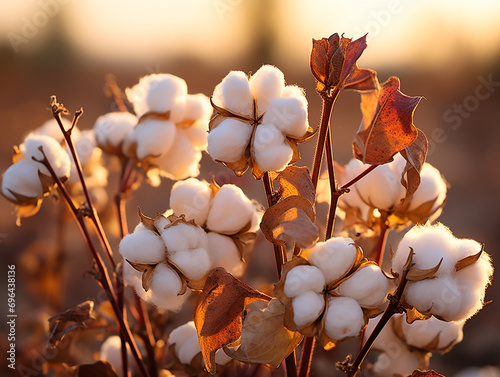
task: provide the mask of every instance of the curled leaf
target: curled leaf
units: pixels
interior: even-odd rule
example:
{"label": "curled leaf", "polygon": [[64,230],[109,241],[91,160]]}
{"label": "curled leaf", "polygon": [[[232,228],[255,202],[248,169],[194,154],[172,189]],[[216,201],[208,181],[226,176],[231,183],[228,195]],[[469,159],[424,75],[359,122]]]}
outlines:
{"label": "curled leaf", "polygon": [[380,87],[378,80],[376,71],[369,69],[360,69],[355,65],[354,69],[351,72],[347,78],[344,84],[344,89],[349,89],[359,91],[369,91],[378,90]]}
{"label": "curled leaf", "polygon": [[278,194],[281,199],[296,195],[301,196],[309,200],[313,205],[315,201],[315,189],[312,181],[310,177],[309,170],[305,167],[288,166],[285,170],[279,173],[277,177],[279,184]]}
{"label": "curled leaf", "polygon": [[466,257],[458,261],[455,265],[455,271],[459,271],[477,262],[480,258],[484,250],[484,244],[483,244],[480,251],[476,254],[469,256]]}
{"label": "curled leaf", "polygon": [[427,371],[415,370],[411,375],[410,377],[446,377],[432,370],[431,371]]}
{"label": "curled leaf", "polygon": [[143,289],[147,292],[149,290],[154,271],[155,267],[159,264],[157,263],[155,264],[137,263],[126,260],[134,269],[142,273],[142,285]]}
{"label": "curled leaf", "polygon": [[443,258],[441,258],[439,262],[435,267],[427,269],[420,269],[412,267],[407,273],[406,278],[410,281],[419,281],[427,279],[434,277],[435,273],[438,271],[441,264],[443,260]]}
{"label": "curled leaf", "polygon": [[94,306],[94,302],[89,300],[54,316],[49,319],[49,342],[52,346],[56,346],[65,335],[78,328],[87,326],[87,322],[95,319],[93,310]]}

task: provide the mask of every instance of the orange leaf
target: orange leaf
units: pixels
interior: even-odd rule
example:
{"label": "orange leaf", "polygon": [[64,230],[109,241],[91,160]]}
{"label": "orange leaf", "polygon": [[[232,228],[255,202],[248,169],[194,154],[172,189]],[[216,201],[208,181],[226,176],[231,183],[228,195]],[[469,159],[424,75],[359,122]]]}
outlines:
{"label": "orange leaf", "polygon": [[410,97],[405,95],[399,90],[401,81],[396,77],[392,77],[383,84],[380,90],[362,94],[361,109],[364,116],[353,143],[353,153],[356,158],[367,164],[383,164],[392,161],[392,156],[411,145],[418,135],[418,130],[413,124],[413,111],[423,97]]}
{"label": "orange leaf", "polygon": [[206,364],[206,368],[211,374],[215,374],[215,352],[222,347],[234,342],[240,338],[242,329],[243,315],[246,306],[252,302],[258,300],[271,301],[267,295],[253,289],[231,275],[222,268],[216,268],[209,274],[202,292],[198,298],[196,307],[194,320],[198,335],[201,351]]}
{"label": "orange leaf", "polygon": [[427,371],[415,370],[411,375],[410,377],[446,377],[432,370],[431,371]]}
{"label": "orange leaf", "polygon": [[279,182],[279,187],[278,194],[280,195],[280,199],[284,199],[291,196],[297,195],[305,198],[314,205],[315,200],[315,189],[308,170],[306,167],[302,167],[288,166],[286,169],[278,174],[277,178]]}
{"label": "orange leaf", "polygon": [[350,89],[358,91],[369,91],[378,90],[380,87],[378,80],[376,71],[369,69],[360,69],[355,64],[354,68],[346,79],[344,85],[344,89]]}

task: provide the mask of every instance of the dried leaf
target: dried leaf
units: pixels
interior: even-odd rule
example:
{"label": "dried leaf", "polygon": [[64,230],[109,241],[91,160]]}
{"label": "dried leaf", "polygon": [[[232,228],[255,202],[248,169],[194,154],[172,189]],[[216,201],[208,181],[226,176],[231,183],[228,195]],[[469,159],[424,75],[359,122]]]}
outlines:
{"label": "dried leaf", "polygon": [[315,219],[315,211],[310,201],[303,197],[297,195],[288,197],[268,208],[264,214],[261,222],[260,227],[266,239],[275,244],[282,245],[286,244],[285,240],[286,236],[292,238],[300,248],[309,248],[319,239],[319,231],[317,227],[314,223]]}
{"label": "dried leaf", "polygon": [[288,166],[285,170],[279,173],[277,177],[279,184],[278,194],[281,200],[291,196],[300,196],[306,198],[312,205],[315,201],[315,189],[312,181],[310,177],[309,170],[305,167]]}
{"label": "dried leaf", "polygon": [[455,265],[455,269],[457,272],[477,262],[480,258],[484,250],[484,244],[482,244],[481,249],[478,253],[470,256],[468,256],[458,261]]}
{"label": "dried leaf", "polygon": [[349,89],[359,91],[369,91],[378,90],[380,87],[378,80],[376,71],[369,69],[360,69],[355,65],[353,69],[347,78],[344,84],[344,89]]}
{"label": "dried leaf", "polygon": [[249,305],[249,310],[243,322],[242,334],[240,344],[238,348],[234,350],[226,347],[224,349],[231,357],[242,362],[249,363],[269,364],[276,368],[280,366],[281,362],[296,348],[303,338],[303,335],[297,332],[290,331],[284,327],[285,307],[278,299],[273,298],[264,309],[252,308],[253,304]]}
{"label": "dried leaf", "polygon": [[427,371],[415,370],[411,375],[410,377],[446,377],[432,370],[431,371]]}
{"label": "dried leaf", "polygon": [[443,258],[441,258],[439,262],[435,267],[427,269],[420,269],[412,267],[408,272],[406,276],[407,280],[410,281],[419,281],[427,279],[434,277],[435,273],[438,271],[441,264],[443,260]]}
{"label": "dried leaf", "polygon": [[95,319],[93,311],[94,302],[89,300],[79,304],[76,306],[54,316],[49,319],[49,329],[50,335],[48,340],[51,345],[55,346],[64,336],[77,328],[86,327],[86,322]]}
{"label": "dried leaf", "polygon": [[154,271],[155,267],[159,264],[158,263],[154,264],[138,263],[132,262],[126,259],[127,262],[136,270],[142,273],[142,285],[143,289],[147,292],[149,290]]}
{"label": "dried leaf", "polygon": [[410,97],[405,95],[399,90],[401,81],[396,77],[392,77],[383,84],[380,90],[362,94],[361,110],[364,116],[353,143],[353,153],[356,158],[367,164],[383,164],[392,161],[392,156],[408,147],[418,137],[418,130],[413,124],[413,111],[423,97]]}
{"label": "dried leaf", "polygon": [[421,313],[416,309],[412,307],[406,309],[406,320],[408,324],[412,324],[414,321],[419,320],[426,320],[430,318],[430,316]]}
{"label": "dried leaf", "polygon": [[77,377],[118,377],[117,373],[110,364],[106,361],[98,361],[91,364],[83,364],[78,366],[76,373]]}
{"label": "dried leaf", "polygon": [[138,214],[143,225],[149,230],[159,235],[159,233],[155,225],[155,220],[143,214],[140,207],[138,207]]}
{"label": "dried leaf", "polygon": [[206,368],[211,374],[215,374],[215,352],[222,347],[234,342],[240,338],[245,307],[252,302],[258,300],[263,300],[268,301],[271,299],[266,295],[253,289],[231,275],[222,268],[215,268],[207,278],[203,291],[199,296],[196,307],[194,320],[197,331],[201,349],[206,364]]}
{"label": "dried leaf", "polygon": [[333,55],[340,46],[340,36],[336,33],[327,38],[323,38],[319,40],[313,39],[313,43],[310,60],[311,71],[316,80],[325,85],[330,72],[330,62]]}

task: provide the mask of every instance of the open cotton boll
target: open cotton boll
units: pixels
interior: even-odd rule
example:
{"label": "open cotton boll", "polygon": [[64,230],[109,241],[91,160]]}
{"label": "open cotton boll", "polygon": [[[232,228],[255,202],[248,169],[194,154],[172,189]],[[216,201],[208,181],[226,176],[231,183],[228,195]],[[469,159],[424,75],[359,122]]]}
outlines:
{"label": "open cotton boll", "polygon": [[262,120],[262,124],[272,124],[286,135],[299,139],[304,136],[308,128],[307,109],[300,100],[294,97],[280,97],[272,100]]}
{"label": "open cotton boll", "polygon": [[176,134],[176,127],[174,123],[170,121],[159,120],[155,119],[145,119],[136,127],[129,132],[125,138],[123,145],[123,149],[125,154],[133,143],[137,144],[136,154],[138,159],[141,160],[149,156],[159,156],[166,153],[172,148]]}
{"label": "open cotton boll", "polygon": [[29,198],[39,198],[44,194],[41,182],[38,173],[38,166],[35,165],[24,159],[12,165],[3,173],[1,190],[3,195],[8,199],[14,202],[18,202],[13,193],[28,197]]}
{"label": "open cotton boll", "polygon": [[257,111],[257,115],[260,116],[268,110],[269,105],[273,99],[280,97],[285,86],[284,75],[277,67],[270,65],[264,65],[256,71],[250,78],[249,82],[250,90],[256,101]]}
{"label": "open cotton boll", "polygon": [[[372,346],[373,349],[381,351],[384,351],[401,347],[402,342],[395,333],[393,329],[393,321],[400,317],[402,314],[395,314],[390,320],[388,324],[384,327],[376,338]],[[366,342],[369,337],[380,320],[383,314],[380,314],[376,317],[370,318],[366,327],[364,334],[363,342]]]}
{"label": "open cotton boll", "polygon": [[[459,343],[463,338],[463,326],[466,321],[452,322],[441,321],[434,317],[432,317],[427,320],[418,320],[409,325],[404,318],[401,322],[401,330],[408,345],[426,350],[426,347],[430,345],[438,335],[439,339],[436,349],[443,349],[449,346],[453,343]],[[435,351],[431,349],[430,351]]]}
{"label": "open cotton boll", "polygon": [[437,210],[438,207],[441,206],[446,198],[447,189],[447,185],[438,169],[425,162],[420,173],[421,182],[418,188],[413,195],[409,205],[408,211],[411,211],[417,208],[423,204],[433,200],[436,200],[430,212],[432,213]]}
{"label": "open cotton boll", "polygon": [[43,155],[39,148],[42,147],[45,155],[56,175],[60,178],[65,177],[69,177],[71,164],[69,156],[61,145],[54,139],[48,136],[30,134],[21,145],[20,149],[26,160],[33,164],[44,174],[48,176],[51,176],[50,172],[44,164],[34,161],[33,157],[38,160],[43,160]]}
{"label": "open cotton boll", "polygon": [[125,92],[130,102],[133,104],[135,112],[139,118],[146,113],[151,112],[158,112],[163,113],[169,111],[170,115],[169,120],[175,123],[183,119],[186,107],[187,85],[183,79],[170,74],[152,74],[141,78],[138,84],[131,88],[127,88]]}
{"label": "open cotton boll", "polygon": [[98,145],[102,148],[106,148],[107,144],[117,149],[121,145],[126,135],[134,128],[137,123],[137,119],[136,116],[128,112],[111,112],[98,117],[94,125],[95,137]]}
{"label": "open cotton boll", "polygon": [[208,239],[204,230],[200,227],[196,225],[183,223],[176,223],[178,224],[165,228],[167,229],[159,229],[160,233],[169,255],[174,252],[200,248],[208,248]]}
{"label": "open cotton boll", "polygon": [[323,275],[317,267],[308,265],[301,265],[293,268],[287,273],[284,289],[285,295],[289,297],[297,297],[309,291],[318,292],[322,292],[325,285],[325,280]]}
{"label": "open cotton boll", "polygon": [[296,297],[292,300],[292,304],[294,316],[294,322],[298,327],[302,327],[311,323],[317,319],[321,313],[323,309],[325,303],[323,295],[312,291],[308,291]]}
{"label": "open cotton boll", "polygon": [[193,146],[196,151],[204,151],[207,147],[208,125],[208,120],[202,119],[196,121],[189,127],[183,129],[183,130],[189,139]]}
{"label": "open cotton boll", "polygon": [[207,219],[206,225],[209,230],[226,234],[234,234],[241,230],[251,222],[255,211],[253,204],[246,196],[240,188],[231,184],[227,184],[222,186],[212,200],[211,207]]}
{"label": "open cotton boll", "polygon": [[222,348],[218,350],[217,350],[215,354],[215,360],[216,364],[221,365],[225,365],[232,361],[233,359],[225,353],[223,349]]}
{"label": "open cotton boll", "polygon": [[168,340],[169,345],[175,344],[176,345],[180,345],[188,339],[192,337],[197,337],[197,331],[195,326],[194,321],[190,321],[178,327],[171,331]]}
{"label": "open cotton boll", "polygon": [[417,354],[409,350],[402,343],[399,347],[392,349],[391,353],[387,352],[381,353],[378,357],[371,370],[377,377],[386,377],[407,376],[411,375],[414,370],[418,369],[419,365],[419,360]]}
{"label": "open cotton boll", "polygon": [[[102,154],[102,152],[97,146],[95,135],[93,130],[82,130],[77,138],[73,138],[74,146],[80,161],[81,165],[84,166],[90,163],[99,161]],[[71,151],[66,147],[66,151],[69,157]],[[71,164],[74,165],[74,163]]]}
{"label": "open cotton boll", "polygon": [[389,281],[382,272],[379,266],[373,265],[368,265],[359,269],[351,276],[340,284],[336,290],[339,295],[354,298],[361,306],[374,307],[382,304],[388,292],[389,286]]}
{"label": "open cotton boll", "polygon": [[311,263],[321,270],[326,282],[329,283],[341,277],[350,270],[356,260],[357,250],[353,240],[350,238],[338,237],[334,237],[324,242],[317,242],[312,248],[308,258]]}
{"label": "open cotton boll", "polygon": [[250,87],[248,78],[244,72],[240,71],[232,71],[215,87],[212,99],[215,105],[225,108],[227,110],[232,111],[238,114],[249,116],[253,116],[253,96]]}
{"label": "open cotton boll", "polygon": [[213,160],[225,162],[235,162],[241,159],[244,154],[250,140],[252,133],[252,126],[248,124],[235,119],[230,118],[224,120],[215,128],[210,131],[207,138],[207,150]]}
{"label": "open cotton boll", "polygon": [[349,297],[331,297],[328,301],[328,306],[325,317],[324,327],[324,331],[331,339],[340,340],[350,337],[358,336],[365,324],[364,319],[363,312],[357,301]]}
{"label": "open cotton boll", "polygon": [[[110,336],[102,343],[99,354],[99,359],[108,362],[113,368],[116,372],[118,376],[123,375],[123,370],[121,352],[121,340],[119,336],[114,335]],[[133,373],[137,373],[138,369],[135,364],[133,356],[128,343],[126,345],[128,366]]]}
{"label": "open cotton boll", "polygon": [[170,196],[170,206],[177,215],[184,214],[187,220],[194,219],[197,224],[204,227],[210,208],[210,202],[212,191],[209,186],[205,181],[200,181],[195,178],[190,178],[183,181],[178,181],[173,185]]}
{"label": "open cotton boll", "polygon": [[196,249],[179,251],[169,254],[169,260],[180,269],[183,274],[189,279],[194,280],[199,280],[203,278],[211,268],[212,264],[208,251],[204,248],[200,248]]}
{"label": "open cotton boll", "polygon": [[[58,123],[55,118],[51,118],[51,119],[47,121],[33,131],[33,134],[38,135],[42,135],[51,137],[61,144],[64,140],[64,136]],[[63,125],[65,130],[71,129],[71,122],[66,118],[61,117],[61,121]],[[72,131],[72,136],[77,137],[79,133],[79,129],[75,127]]]}
{"label": "open cotton boll", "polygon": [[253,150],[252,150],[255,161],[261,170],[266,171],[281,171],[286,167],[293,157],[293,151],[282,132],[273,125],[271,124],[261,124],[256,129],[253,144]]}
{"label": "open cotton boll", "polygon": [[184,116],[184,121],[195,121],[200,119],[209,120],[212,114],[213,110],[208,97],[201,93],[196,94],[192,94],[186,96],[186,110]]}
{"label": "open cotton boll", "polygon": [[119,251],[123,258],[135,263],[149,263],[151,264],[160,262],[164,259],[166,250],[165,246],[161,238],[151,231],[139,231],[126,235],[121,241],[119,247]]}
{"label": "open cotton boll", "polygon": [[197,335],[187,338],[182,344],[177,344],[175,348],[178,359],[183,364],[189,365],[194,357],[201,352],[201,350]]}
{"label": "open cotton boll", "polygon": [[283,89],[282,96],[282,97],[295,98],[300,100],[303,106],[306,110],[307,112],[308,103],[306,98],[304,89],[298,86],[294,85],[288,85]]}
{"label": "open cotton boll", "polygon": [[230,237],[209,231],[208,235],[210,258],[211,258],[213,267],[222,267],[226,269],[226,271],[236,277],[242,277],[244,270],[244,263],[241,259],[238,249],[234,241]]}

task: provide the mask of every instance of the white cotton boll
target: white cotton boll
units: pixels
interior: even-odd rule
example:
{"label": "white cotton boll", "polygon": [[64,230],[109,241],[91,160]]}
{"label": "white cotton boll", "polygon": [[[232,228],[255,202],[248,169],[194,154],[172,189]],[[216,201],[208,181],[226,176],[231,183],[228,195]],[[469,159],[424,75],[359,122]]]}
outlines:
{"label": "white cotton boll", "polygon": [[[56,119],[52,118],[44,123],[39,127],[33,131],[33,134],[38,135],[42,135],[51,137],[57,141],[58,143],[62,143],[64,140],[64,136],[58,123]],[[65,118],[61,118],[62,123],[66,131],[71,128],[71,121]],[[72,131],[72,136],[77,137],[79,133],[79,129],[75,127]]]}
{"label": "white cotton boll", "polygon": [[272,124],[286,135],[299,139],[304,136],[308,128],[307,109],[299,99],[294,97],[283,97],[272,100],[263,118],[262,123],[265,124]]}
{"label": "white cotton boll", "polygon": [[307,110],[308,104],[305,94],[305,93],[304,89],[298,86],[294,85],[288,85],[283,89],[282,96],[283,97],[294,98],[299,99],[302,103],[303,107]]}
{"label": "white cotton boll", "polygon": [[299,328],[307,325],[311,323],[317,319],[320,315],[323,310],[325,302],[322,294],[310,291],[309,291],[296,297],[292,300],[292,304],[294,316],[294,322]]}
{"label": "white cotton boll", "polygon": [[445,320],[462,320],[457,315],[462,305],[462,295],[452,278],[447,276],[408,283],[405,292],[405,298],[408,303],[413,306],[419,311],[426,314],[428,313]]}
{"label": "white cotton boll", "polygon": [[231,184],[227,184],[222,186],[212,200],[211,207],[207,219],[206,225],[209,230],[220,233],[229,234],[234,234],[241,230],[251,222],[255,210],[253,205],[240,188]]}
{"label": "white cotton boll", "polygon": [[184,295],[178,296],[182,288],[182,283],[177,273],[171,268],[164,263],[160,263],[155,268],[150,282],[151,302],[157,306],[166,309],[175,309],[179,308],[179,299],[182,299],[181,305],[184,300]]}
{"label": "white cotton boll", "polygon": [[[99,359],[108,362],[113,368],[116,372],[118,376],[123,376],[123,369],[121,353],[121,340],[119,336],[114,335],[110,336],[102,343],[99,354]],[[128,366],[132,372],[137,372],[138,367],[133,364],[135,364],[133,356],[128,343],[126,345]]]}
{"label": "white cotton boll", "polygon": [[225,353],[223,349],[220,349],[216,351],[215,356],[215,361],[217,365],[225,365],[232,361],[233,359]]}
{"label": "white cotton boll", "polygon": [[135,115],[128,112],[112,112],[101,116],[97,119],[94,125],[94,130],[97,144],[102,148],[108,145],[116,148],[120,146],[128,133],[134,128],[138,121]]}
{"label": "white cotton boll", "polygon": [[193,146],[187,135],[185,130],[181,129],[177,129],[176,136],[173,145],[167,153],[157,158],[153,158],[151,162],[159,167],[161,171],[161,175],[174,180],[178,180],[185,179],[189,177],[195,177],[199,175],[199,163],[202,156],[201,152],[197,151]]}
{"label": "white cotton boll", "polygon": [[184,116],[184,120],[193,121],[202,119],[207,120],[211,117],[213,110],[209,99],[206,95],[199,93],[195,94],[187,95],[186,100],[186,111]]}
{"label": "white cotton boll", "polygon": [[293,151],[282,132],[273,125],[271,124],[262,124],[256,127],[252,151],[255,161],[261,170],[266,171],[281,171],[286,167],[293,157]]}
{"label": "white cotton boll", "polygon": [[325,280],[321,270],[314,266],[306,265],[302,265],[292,268],[287,274],[283,292],[289,297],[295,297],[300,296],[309,291],[318,292],[322,292],[325,285]]}
{"label": "white cotton boll", "polygon": [[183,130],[189,139],[193,146],[196,151],[202,151],[207,148],[208,126],[208,120],[202,119],[196,121],[189,127],[183,129]]}
{"label": "white cotton boll", "polygon": [[35,165],[24,159],[12,165],[3,173],[2,182],[2,194],[9,200],[16,202],[17,200],[13,193],[25,196],[31,198],[39,198],[44,194],[41,182],[38,173],[38,166]]}
{"label": "white cotton boll", "polygon": [[119,251],[123,258],[132,262],[139,263],[149,263],[151,264],[160,262],[164,259],[166,250],[162,240],[158,235],[150,231],[139,231],[126,235],[121,241],[119,247]]}
{"label": "white cotton boll", "polygon": [[[362,219],[367,220],[370,206],[362,199],[356,185],[351,186],[349,192],[339,197],[339,205],[341,208],[346,206],[352,208],[359,208]],[[344,169],[342,184],[346,184],[365,170],[369,166],[356,159],[351,159],[348,164],[345,165]],[[322,201],[329,202],[330,200],[330,186],[328,180],[323,183],[325,194],[318,194],[318,199],[323,197]]]}
{"label": "white cotton boll", "polygon": [[379,377],[407,376],[411,375],[413,371],[419,367],[419,360],[417,354],[409,350],[403,345],[398,345],[400,346],[387,352],[380,354],[373,366],[372,372]]}
{"label": "white cotton boll", "polygon": [[365,324],[364,319],[363,312],[357,301],[349,297],[331,297],[328,301],[328,308],[325,316],[324,331],[331,339],[340,340],[350,337],[358,336],[361,330]]}
{"label": "white cotton boll", "polygon": [[44,174],[48,176],[52,176],[46,166],[32,159],[32,157],[38,160],[43,160],[43,154],[38,148],[43,146],[43,151],[47,159],[55,173],[58,177],[69,177],[71,164],[70,159],[68,155],[60,144],[54,139],[48,136],[31,134],[25,139],[23,144],[21,144],[20,149],[26,160],[33,164]]}
{"label": "white cotton boll", "polygon": [[199,345],[198,337],[194,336],[187,339],[181,344],[176,345],[175,349],[180,362],[183,364],[189,365],[194,357],[201,352],[200,343]]}
{"label": "white cotton boll", "polygon": [[389,286],[389,281],[382,272],[379,266],[373,265],[368,265],[359,269],[351,276],[340,284],[336,290],[339,295],[354,298],[361,306],[374,307],[382,304],[388,292]]}
{"label": "white cotton boll", "polygon": [[188,339],[192,337],[197,337],[197,331],[195,326],[194,321],[190,321],[178,327],[171,331],[168,340],[169,345],[175,344],[176,345],[180,345]]}
{"label": "white cotton boll", "polygon": [[436,211],[439,206],[441,206],[446,198],[447,188],[446,182],[439,171],[429,163],[425,163],[420,174],[421,181],[419,186],[413,195],[408,210],[411,211],[417,208],[423,204],[433,200],[436,200],[430,212]]}
{"label": "white cotton boll", "polygon": [[178,181],[173,185],[170,196],[170,206],[177,215],[184,214],[187,220],[194,219],[197,224],[204,227],[210,208],[210,202],[212,191],[209,186],[205,181],[200,181],[194,178],[190,178],[183,181]]}
{"label": "white cotton boll", "polygon": [[[395,314],[390,320],[383,328],[375,340],[372,346],[373,349],[381,351],[386,351],[392,349],[396,349],[402,346],[402,342],[395,333],[393,329],[393,321],[402,315],[400,314]],[[382,313],[376,317],[370,318],[366,327],[364,334],[363,342],[366,342],[369,337],[380,320],[382,316]]]}
{"label": "white cotton boll", "polygon": [[357,253],[357,249],[352,238],[334,237],[325,242],[318,242],[312,247],[308,258],[311,263],[321,270],[327,283],[329,283],[341,277],[350,270],[356,259]]}
{"label": "white cotton boll", "polygon": [[216,87],[214,90],[212,99],[214,104],[227,110],[235,112],[235,113],[247,116],[253,116],[253,96],[250,87],[248,78],[244,72],[240,71],[231,71]]}
{"label": "white cotton boll", "polygon": [[[427,320],[418,320],[409,325],[404,318],[401,322],[401,329],[407,344],[414,347],[425,349],[439,335],[439,340],[436,348],[443,349],[454,343],[460,342],[463,338],[463,326],[466,321],[452,322],[446,322],[433,317],[432,317]],[[431,349],[430,351],[435,351]]]}
{"label": "white cotton boll", "polygon": [[211,268],[212,263],[207,249],[203,248],[199,248],[186,251],[179,251],[169,254],[169,260],[178,267],[187,278],[193,280],[200,280],[206,275]]}
{"label": "white cotton boll", "polygon": [[145,119],[136,127],[129,132],[124,139],[123,150],[126,153],[132,144],[136,143],[137,145],[136,154],[138,159],[142,161],[145,157],[152,156],[159,156],[168,152],[172,149],[176,135],[176,127],[173,122],[154,119]]}
{"label": "white cotton boll", "polygon": [[264,65],[256,71],[251,77],[249,81],[249,86],[254,98],[256,99],[257,111],[257,115],[259,116],[266,112],[272,100],[281,96],[285,86],[284,75],[277,67],[270,65]]}
{"label": "white cotton boll", "polygon": [[177,223],[176,225],[168,227],[165,229],[159,229],[161,236],[169,254],[174,252],[200,248],[208,248],[208,239],[204,230],[200,226],[183,223]]}
{"label": "white cotton boll", "polygon": [[[102,154],[102,152],[97,146],[95,135],[93,130],[82,130],[77,138],[73,138],[74,145],[81,164],[83,166],[93,162],[99,161]],[[66,148],[66,152],[70,155],[70,151],[69,148]],[[74,165],[74,163],[71,164]]]}
{"label": "white cotton boll", "polygon": [[207,141],[207,151],[213,160],[225,162],[236,162],[242,158],[249,143],[253,128],[250,124],[234,119],[230,118],[224,120],[208,134]]}
{"label": "white cotton boll", "polygon": [[136,282],[140,283],[142,275],[142,273],[133,268],[129,263],[125,262],[123,264],[123,279],[126,285],[129,285],[134,286]]}
{"label": "white cotton boll", "polygon": [[209,232],[208,235],[210,258],[211,258],[213,267],[222,267],[226,269],[226,271],[236,277],[240,277],[243,276],[245,264],[241,259],[239,251],[234,241],[230,237],[219,234],[220,233]]}
{"label": "white cotton boll", "polygon": [[183,119],[186,107],[187,85],[183,79],[170,74],[152,74],[141,78],[138,84],[125,90],[127,97],[134,107],[135,112],[139,118],[147,112],[165,112],[170,111],[170,121],[175,123]]}

